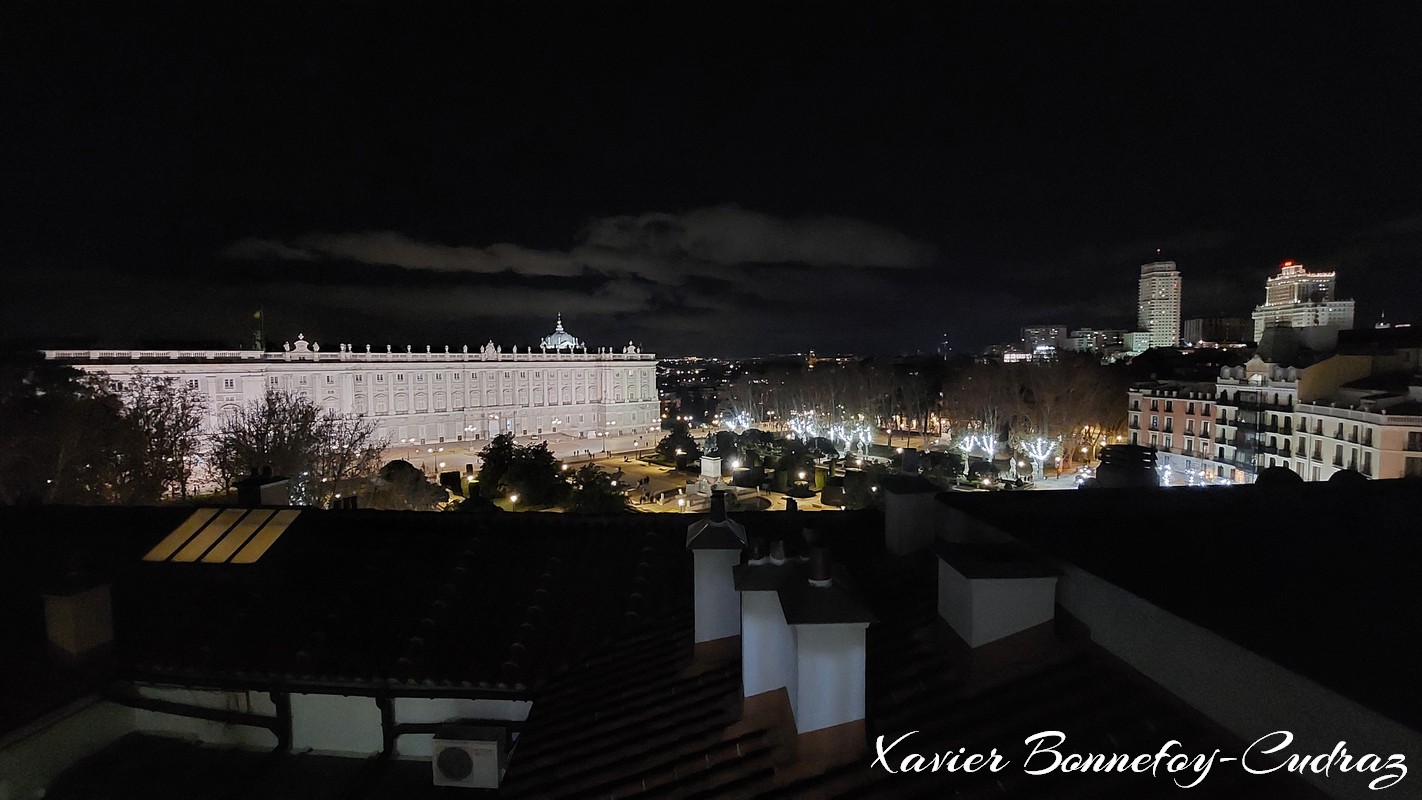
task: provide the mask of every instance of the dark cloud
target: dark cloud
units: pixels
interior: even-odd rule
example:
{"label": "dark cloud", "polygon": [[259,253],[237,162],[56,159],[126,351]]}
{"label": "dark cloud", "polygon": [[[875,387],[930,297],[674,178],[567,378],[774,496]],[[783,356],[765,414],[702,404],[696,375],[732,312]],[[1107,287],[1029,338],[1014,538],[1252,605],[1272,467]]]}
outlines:
{"label": "dark cloud", "polygon": [[847,267],[912,268],[932,263],[935,248],[887,227],[857,219],[826,217],[784,219],[729,205],[691,210],[682,214],[654,213],[593,219],[578,233],[576,245],[566,252],[538,250],[504,242],[486,246],[452,245],[419,241],[394,231],[302,235],[289,242],[246,237],[221,249],[220,256],[237,259],[336,259],[417,269],[485,273],[507,270],[536,275],[572,275],[589,266],[602,270],[668,277],[706,274],[725,267],[766,264],[795,264],[831,268]]}
{"label": "dark cloud", "polygon": [[[748,347],[769,329],[781,329],[794,340],[809,339],[820,314],[851,308],[865,297],[889,292],[901,281],[911,285],[936,256],[933,247],[892,229],[862,220],[834,217],[782,218],[725,204],[681,213],[653,213],[597,218],[582,226],[571,247],[561,252],[510,244],[478,245],[425,242],[394,231],[299,235],[289,241],[245,238],[220,249],[219,256],[233,262],[259,261],[264,269],[235,272],[234,282],[277,279],[276,293],[310,291],[302,285],[320,287],[321,302],[330,308],[400,317],[414,312],[430,320],[456,321],[473,314],[498,326],[561,313],[611,327],[686,350],[695,342],[694,331],[714,331],[713,340]],[[795,303],[810,289],[814,302]]]}
{"label": "dark cloud", "polygon": [[857,219],[826,217],[779,218],[730,205],[697,209],[678,215],[659,213],[613,217],[593,221],[583,230],[576,253],[594,263],[625,264],[643,267],[653,264],[724,266],[751,264],[801,264],[828,268],[843,267],[912,268],[932,263],[935,248],[890,228]]}

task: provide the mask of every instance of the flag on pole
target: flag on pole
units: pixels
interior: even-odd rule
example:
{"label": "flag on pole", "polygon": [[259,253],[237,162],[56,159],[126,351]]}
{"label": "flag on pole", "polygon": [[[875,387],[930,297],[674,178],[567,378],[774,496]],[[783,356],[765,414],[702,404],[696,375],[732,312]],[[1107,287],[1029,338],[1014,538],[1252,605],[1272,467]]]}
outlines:
{"label": "flag on pole", "polygon": [[264,313],[263,309],[258,309],[253,315],[254,325],[253,338],[254,350],[265,350],[264,319]]}

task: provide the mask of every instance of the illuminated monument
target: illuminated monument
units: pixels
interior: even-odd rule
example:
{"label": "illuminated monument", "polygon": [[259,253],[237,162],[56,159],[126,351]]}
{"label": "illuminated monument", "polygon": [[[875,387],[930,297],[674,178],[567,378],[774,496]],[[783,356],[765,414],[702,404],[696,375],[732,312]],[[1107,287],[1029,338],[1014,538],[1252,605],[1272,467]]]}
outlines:
{"label": "illuminated monument", "polygon": [[631,345],[591,349],[564,329],[560,316],[554,332],[541,340],[540,349],[506,350],[491,341],[472,352],[469,347],[416,350],[408,344],[400,349],[339,344],[333,352],[300,336],[277,351],[249,350],[47,350],[44,356],[90,372],[104,373],[118,383],[137,372],[172,377],[200,391],[208,400],[207,430],[216,430],[222,418],[273,389],[302,395],[337,413],[364,415],[376,421],[378,432],[392,442],[430,443],[488,439],[501,433],[520,435],[557,432],[583,437],[631,434],[659,426],[660,416],[656,382],[656,356]]}

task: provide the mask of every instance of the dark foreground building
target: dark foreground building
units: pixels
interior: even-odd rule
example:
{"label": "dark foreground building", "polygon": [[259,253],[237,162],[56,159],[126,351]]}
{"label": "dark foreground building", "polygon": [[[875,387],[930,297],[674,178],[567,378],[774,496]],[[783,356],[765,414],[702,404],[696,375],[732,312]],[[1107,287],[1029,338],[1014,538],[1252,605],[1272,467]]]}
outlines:
{"label": "dark foreground building", "polygon": [[[1422,491],[1413,483],[937,495],[912,481],[886,483],[887,512],[748,513],[727,521],[686,516],[479,515],[278,509],[34,508],[0,509],[0,647],[0,797],[102,798],[753,797],[1275,798],[1417,796],[1420,777],[1408,775],[1380,795],[1368,789],[1395,753],[1411,768],[1422,760],[1422,695],[1415,566],[1422,561]],[[1061,733],[1061,754],[1216,754],[1277,772],[1250,775],[1238,761],[1211,760],[1208,774],[1047,770],[1048,755],[1028,761],[1034,734]],[[915,755],[992,753],[1006,760],[1000,769],[902,771]],[[1378,753],[1378,770],[1298,774],[1298,758],[1331,754],[1342,741],[1352,759]],[[1293,741],[1268,757],[1250,744],[1279,730]]]}

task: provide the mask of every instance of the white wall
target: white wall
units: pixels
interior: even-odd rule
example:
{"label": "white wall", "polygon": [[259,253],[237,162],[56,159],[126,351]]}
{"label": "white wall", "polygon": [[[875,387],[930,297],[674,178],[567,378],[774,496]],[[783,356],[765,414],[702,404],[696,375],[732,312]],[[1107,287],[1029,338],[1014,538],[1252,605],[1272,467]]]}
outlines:
{"label": "white wall", "polygon": [[[1349,754],[1375,753],[1381,755],[1422,753],[1422,735],[1280,666],[1204,628],[1180,618],[1119,587],[1074,566],[1066,564],[1057,595],[1061,605],[1089,627],[1094,641],[1230,731],[1246,744],[1274,731],[1289,730],[1296,738],[1288,753],[1312,754],[1329,753],[1338,741],[1346,741]],[[1378,797],[1379,793],[1366,788],[1369,779],[1353,774],[1326,776],[1306,772],[1303,776],[1328,795],[1348,800]],[[1412,786],[1403,792],[1415,792],[1417,776],[1411,773],[1399,786]],[[1400,686],[1398,692],[1415,691],[1415,687]]]}
{"label": "white wall", "polygon": [[[132,730],[197,740],[208,744],[231,745],[261,749],[274,748],[277,742],[274,733],[262,728],[192,718],[179,715],[133,708]],[[207,708],[274,716],[276,709],[268,694],[260,692],[228,692],[160,686],[138,686],[137,693],[143,697]]]}
{"label": "white wall", "polygon": [[293,724],[293,749],[348,755],[367,755],[379,752],[383,746],[380,711],[373,697],[368,697],[308,694],[291,694]]}
{"label": "white wall", "polygon": [[[41,798],[52,781],[79,760],[102,750],[126,734],[140,732],[180,738],[207,744],[264,750],[277,746],[276,735],[262,728],[196,719],[179,715],[132,708],[119,704],[90,698],[0,739],[0,800],[28,800]],[[363,757],[380,751],[383,744],[380,713],[374,698],[303,694],[292,694],[293,749]],[[533,705],[531,701],[439,698],[396,698],[393,702],[396,722],[427,723],[469,719],[526,721]],[[138,686],[137,691],[142,697],[206,708],[274,716],[277,709],[266,692],[229,692],[161,686]],[[397,755],[406,758],[431,758],[433,734],[410,734],[397,738]]]}
{"label": "white wall", "polygon": [[0,800],[28,800],[41,798],[52,781],[76,762],[101,750],[133,729],[133,710],[110,702],[101,702],[92,696],[0,739]]}
{"label": "white wall", "polygon": [[[139,732],[176,737],[205,743],[267,749],[276,746],[276,737],[266,729],[223,723],[128,707],[117,703],[89,698],[8,736],[0,744],[0,800],[17,800],[42,797],[49,784],[78,760],[98,752],[126,734]],[[137,690],[142,697],[202,707],[274,715],[276,710],[267,693],[226,692],[140,685]]]}
{"label": "white wall", "polygon": [[940,559],[938,563],[938,612],[963,640],[974,648],[1052,620],[1054,616],[1056,577],[1006,578],[967,578],[950,565]]}
{"label": "white wall", "polygon": [[797,731],[801,734],[865,718],[865,634],[868,623],[838,623],[821,625],[794,625],[797,659],[797,684],[794,707]]}
{"label": "white wall", "polygon": [[741,629],[740,611],[741,605],[739,594],[734,586],[733,567],[740,562],[740,550],[720,550],[700,549],[693,550],[695,569],[694,581],[695,605],[695,641],[699,643],[740,635]]}
{"label": "white wall", "polygon": [[793,706],[796,694],[797,676],[795,637],[791,628],[785,621],[783,610],[776,591],[745,591],[741,593],[742,627],[742,676],[744,696],[748,697],[786,687]]}

